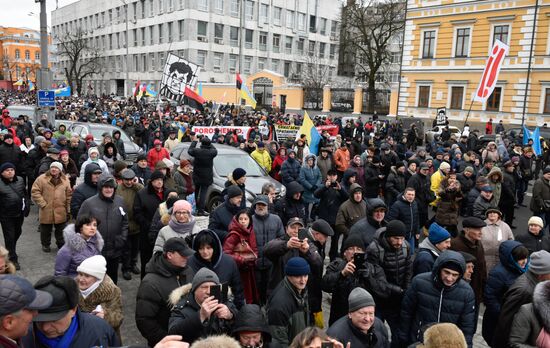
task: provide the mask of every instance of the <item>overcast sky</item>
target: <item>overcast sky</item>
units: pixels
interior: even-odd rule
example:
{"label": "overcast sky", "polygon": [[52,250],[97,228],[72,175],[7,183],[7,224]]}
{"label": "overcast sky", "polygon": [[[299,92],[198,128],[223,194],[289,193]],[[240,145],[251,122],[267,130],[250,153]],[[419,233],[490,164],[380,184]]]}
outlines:
{"label": "overcast sky", "polygon": [[[0,26],[11,27],[26,27],[37,30],[40,29],[39,17],[40,11],[40,4],[35,2],[35,0],[0,0],[0,4],[3,8],[0,12]],[[56,6],[56,0],[47,0],[48,27],[51,25],[51,11],[55,10]],[[64,6],[79,0],[57,0],[59,7]]]}

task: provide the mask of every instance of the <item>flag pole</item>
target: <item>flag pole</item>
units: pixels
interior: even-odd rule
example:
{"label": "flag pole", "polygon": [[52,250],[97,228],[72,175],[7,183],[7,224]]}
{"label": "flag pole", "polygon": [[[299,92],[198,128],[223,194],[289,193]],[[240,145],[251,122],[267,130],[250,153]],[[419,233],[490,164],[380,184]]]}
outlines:
{"label": "flag pole", "polygon": [[467,123],[467,121],[471,112],[473,105],[474,101],[474,98],[472,98],[468,112],[464,122],[463,127],[464,128]]}

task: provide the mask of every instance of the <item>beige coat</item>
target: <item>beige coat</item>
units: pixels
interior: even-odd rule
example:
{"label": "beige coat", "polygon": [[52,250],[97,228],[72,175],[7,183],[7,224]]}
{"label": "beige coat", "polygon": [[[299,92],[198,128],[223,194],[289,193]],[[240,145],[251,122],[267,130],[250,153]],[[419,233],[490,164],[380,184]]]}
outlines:
{"label": "beige coat", "polygon": [[34,183],[32,187],[31,194],[32,199],[39,208],[39,222],[42,224],[58,224],[67,222],[70,211],[70,204],[72,193],[69,180],[63,175],[60,176],[60,182],[58,185],[54,185],[51,180],[52,178],[49,171],[39,176]]}
{"label": "beige coat", "polygon": [[484,222],[488,225],[482,228],[482,237],[481,242],[485,252],[485,258],[487,267],[487,271],[489,271],[499,263],[499,248],[501,243],[507,240],[513,240],[514,238],[512,231],[508,224],[501,220],[500,220],[495,224],[491,224],[487,218]]}

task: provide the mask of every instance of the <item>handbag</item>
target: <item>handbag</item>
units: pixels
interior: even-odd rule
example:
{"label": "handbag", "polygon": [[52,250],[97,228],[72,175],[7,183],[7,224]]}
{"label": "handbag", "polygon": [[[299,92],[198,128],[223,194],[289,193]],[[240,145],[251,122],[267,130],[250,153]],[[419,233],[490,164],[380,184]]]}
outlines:
{"label": "handbag", "polygon": [[22,208],[23,216],[27,218],[30,212],[30,205],[25,197],[23,197],[10,185],[6,185],[11,189],[12,189],[15,194],[21,199],[22,203]]}

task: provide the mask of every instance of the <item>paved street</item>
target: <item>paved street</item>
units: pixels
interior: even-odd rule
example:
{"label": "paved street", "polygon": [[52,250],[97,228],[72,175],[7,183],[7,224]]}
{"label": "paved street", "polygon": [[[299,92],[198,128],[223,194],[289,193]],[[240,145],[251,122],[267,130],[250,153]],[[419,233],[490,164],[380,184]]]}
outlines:
{"label": "paved street", "polygon": [[[20,262],[22,269],[19,274],[27,278],[34,283],[41,277],[53,273],[56,251],[55,247],[50,254],[42,252],[39,239],[39,234],[37,231],[38,219],[36,206],[33,206],[30,215],[25,221],[23,228],[23,234],[18,244],[18,252],[20,256]],[[120,276],[118,285],[121,289],[123,294],[123,306],[125,319],[121,328],[121,332],[124,344],[145,344],[145,341],[137,329],[134,319],[135,301],[137,290],[139,286],[139,276],[135,276],[131,281],[126,281]],[[523,231],[522,227],[526,225],[531,213],[528,208],[522,208],[516,211],[516,225],[520,228],[514,232]],[[477,333],[475,337],[474,347],[487,347],[481,335],[481,326],[482,312],[480,314]],[[207,218],[198,218],[200,224],[203,228],[207,226]],[[328,312],[329,305],[327,299],[329,295],[325,294],[324,308]],[[529,205],[530,195],[526,198],[526,204]],[[0,237],[0,241],[3,245],[3,237]],[[328,314],[324,316],[328,322]]]}

